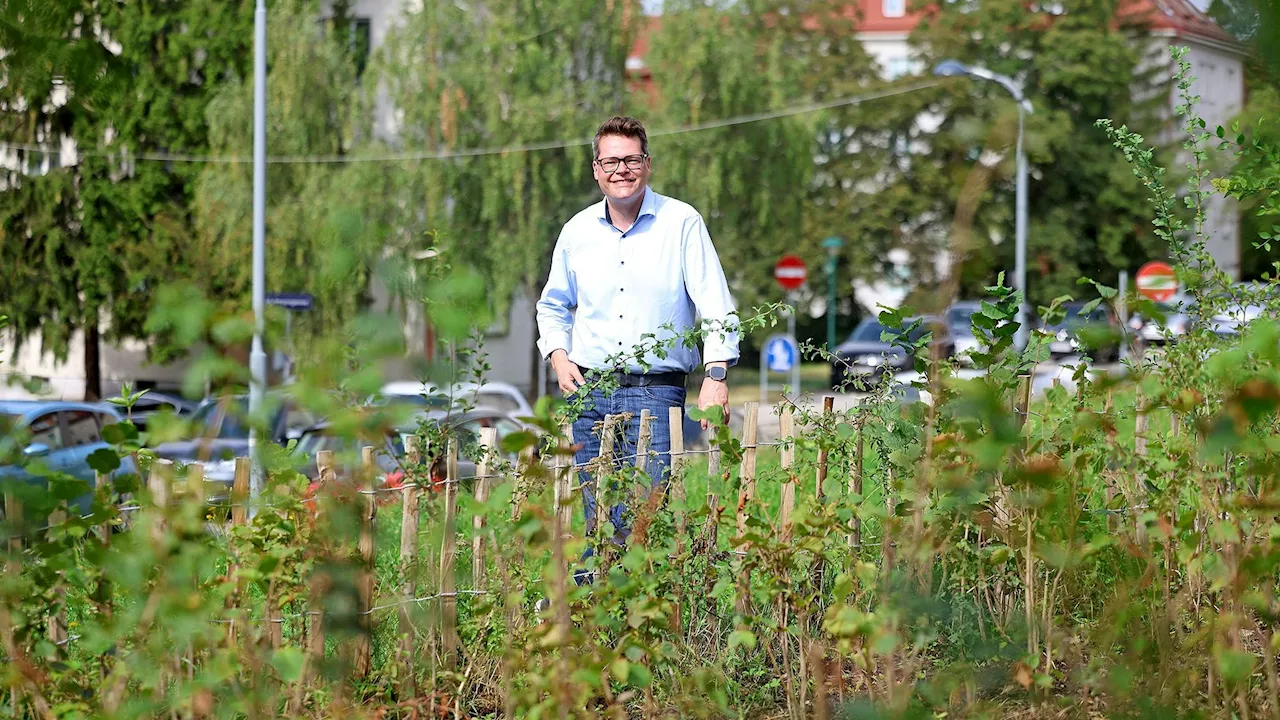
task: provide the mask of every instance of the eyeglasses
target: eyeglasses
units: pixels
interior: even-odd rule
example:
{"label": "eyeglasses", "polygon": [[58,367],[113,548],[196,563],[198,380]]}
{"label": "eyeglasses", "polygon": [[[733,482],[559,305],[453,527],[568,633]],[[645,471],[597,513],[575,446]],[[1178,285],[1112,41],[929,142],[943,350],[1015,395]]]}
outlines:
{"label": "eyeglasses", "polygon": [[597,158],[596,162],[605,173],[612,173],[617,171],[624,162],[628,169],[635,171],[641,170],[649,156],[646,154],[639,155],[631,155],[624,158]]}

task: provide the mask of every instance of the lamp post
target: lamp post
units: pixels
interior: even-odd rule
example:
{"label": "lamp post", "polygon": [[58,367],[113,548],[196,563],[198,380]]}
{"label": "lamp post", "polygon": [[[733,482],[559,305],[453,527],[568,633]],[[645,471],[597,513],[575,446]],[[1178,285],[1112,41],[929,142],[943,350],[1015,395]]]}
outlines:
{"label": "lamp post", "polygon": [[1030,101],[1026,99],[1023,87],[1012,78],[994,73],[986,68],[966,65],[955,60],[944,60],[933,69],[936,76],[954,76],[965,75],[995,82],[1009,91],[1016,101],[1018,109],[1018,131],[1016,145],[1015,260],[1014,288],[1022,292],[1023,297],[1018,309],[1018,328],[1014,344],[1020,352],[1026,347],[1028,335],[1027,322],[1026,253],[1027,209],[1027,166],[1024,151],[1024,115],[1033,111]]}
{"label": "lamp post", "polygon": [[[252,298],[255,326],[250,355],[249,418],[254,421],[262,415],[265,393],[267,360],[262,341],[264,326],[265,292],[265,224],[266,156],[266,70],[267,20],[265,0],[257,0],[255,14],[254,103],[253,233]],[[249,450],[251,462],[250,487],[250,513],[256,513],[258,499],[264,487],[264,474],[261,456],[261,432],[256,423],[251,423]]]}
{"label": "lamp post", "polygon": [[838,237],[829,237],[823,240],[822,245],[827,251],[826,271],[828,282],[827,325],[827,351],[833,351],[836,345],[837,286],[836,281],[836,275],[839,251],[843,245],[842,239]]}

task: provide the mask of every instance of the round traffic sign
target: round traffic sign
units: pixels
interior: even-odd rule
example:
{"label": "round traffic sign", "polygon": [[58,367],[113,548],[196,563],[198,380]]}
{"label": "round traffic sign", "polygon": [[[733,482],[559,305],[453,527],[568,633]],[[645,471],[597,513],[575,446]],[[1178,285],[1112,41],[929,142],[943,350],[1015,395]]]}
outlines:
{"label": "round traffic sign", "polygon": [[784,290],[794,290],[803,285],[807,277],[807,271],[804,261],[795,255],[786,255],[781,258],[775,266],[774,275],[777,282]]}
{"label": "round traffic sign", "polygon": [[1142,295],[1155,302],[1163,302],[1172,298],[1177,292],[1178,284],[1174,268],[1165,262],[1153,261],[1145,264],[1139,269],[1135,279],[1136,288]]}

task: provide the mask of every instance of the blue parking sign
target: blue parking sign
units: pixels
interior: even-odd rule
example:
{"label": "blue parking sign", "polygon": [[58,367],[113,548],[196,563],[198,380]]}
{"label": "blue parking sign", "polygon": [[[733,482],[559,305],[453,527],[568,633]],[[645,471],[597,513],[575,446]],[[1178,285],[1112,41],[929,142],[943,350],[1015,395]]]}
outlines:
{"label": "blue parking sign", "polygon": [[790,336],[778,335],[769,339],[765,347],[768,371],[781,373],[790,371],[796,364],[798,357],[798,348],[794,339]]}

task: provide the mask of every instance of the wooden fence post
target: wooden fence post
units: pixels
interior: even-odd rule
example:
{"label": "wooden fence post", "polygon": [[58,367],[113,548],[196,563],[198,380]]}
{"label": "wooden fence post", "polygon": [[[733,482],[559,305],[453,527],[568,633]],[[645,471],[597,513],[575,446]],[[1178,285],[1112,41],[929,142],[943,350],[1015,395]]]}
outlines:
{"label": "wooden fence post", "polygon": [[357,677],[366,678],[372,667],[372,629],[374,624],[372,619],[375,550],[374,543],[374,527],[377,504],[375,492],[375,484],[379,468],[376,462],[376,448],[372,446],[363,446],[361,456],[360,486],[361,494],[359,548],[358,601],[359,633],[354,644],[355,658],[354,669]]}
{"label": "wooden fence post", "polygon": [[595,542],[598,562],[602,562],[605,554],[603,544],[605,522],[610,518],[606,501],[606,484],[612,470],[616,428],[619,416],[607,415],[602,427],[595,483],[596,522],[593,534]]}
{"label": "wooden fence post", "polygon": [[780,440],[783,444],[781,448],[781,467],[785,474],[781,487],[780,510],[780,525],[781,535],[784,541],[790,539],[792,528],[792,519],[796,498],[796,479],[792,471],[795,457],[793,412],[791,407],[785,407],[780,416]]}
{"label": "wooden fence post", "polygon": [[[57,572],[58,579],[53,588],[55,610],[48,620],[47,630],[50,641],[58,648],[68,642],[68,629],[66,609],[66,595],[65,574],[62,570]],[[48,525],[52,528],[62,524],[66,521],[67,513],[61,507],[49,514]]]}
{"label": "wooden fence post", "polygon": [[637,471],[646,473],[649,452],[652,441],[652,424],[653,416],[649,409],[645,408],[641,410],[638,428],[636,454],[634,465]]}
{"label": "wooden fence post", "polygon": [[458,450],[456,437],[448,440],[446,460],[446,478],[444,492],[444,521],[442,547],[440,562],[440,584],[442,639],[445,666],[451,669],[456,666],[458,639],[456,628],[457,617],[455,564],[456,560],[456,529],[458,466]]}
{"label": "wooden fence post", "polygon": [[752,401],[745,404],[744,413],[743,442],[743,455],[740,468],[740,489],[737,510],[737,518],[738,538],[745,536],[748,505],[754,499],[755,488],[756,457],[758,438],[758,422],[759,406],[758,402]]}
{"label": "wooden fence post", "polygon": [[669,408],[670,468],[667,484],[676,500],[676,508],[677,554],[682,553],[685,547],[685,537],[687,529],[687,520],[684,505],[686,498],[683,474],[684,465],[687,459],[685,453],[685,442],[683,430],[684,407]]}
{"label": "wooden fence post", "polygon": [[[244,505],[248,494],[251,466],[249,457],[237,457],[234,461],[233,485],[229,501],[231,505],[231,522],[233,526],[243,526],[247,521],[247,509]],[[227,597],[225,606],[228,610],[238,608],[242,589],[237,577],[238,565],[233,554],[228,564],[227,581],[233,584],[230,592]],[[239,635],[238,620],[232,613],[227,630],[226,642],[229,647],[233,647],[237,644]]]}
{"label": "wooden fence post", "polygon": [[[98,612],[108,619],[112,616],[113,611],[112,594],[110,581],[103,576],[98,582],[94,592],[94,601]],[[110,475],[99,472],[95,474],[95,493],[102,498],[104,504],[114,505],[114,494]],[[112,532],[111,521],[107,520],[97,527],[98,538],[104,550],[109,546]]]}
{"label": "wooden fence post", "polygon": [[[330,579],[326,570],[320,569],[312,573],[308,583],[308,601],[306,641],[307,664],[311,671],[312,679],[316,676],[325,658],[325,638],[326,632],[324,610],[324,599],[330,588]],[[326,510],[324,496],[332,493],[336,478],[334,451],[322,450],[316,453],[318,489],[315,500],[318,512],[322,513]],[[279,620],[279,613],[270,601],[268,607],[269,619],[274,623]],[[321,566],[329,560],[326,551],[324,556],[314,559],[316,565]]]}
{"label": "wooden fence post", "polygon": [[251,466],[251,460],[247,457],[237,457],[235,461],[232,492],[231,497],[232,509],[231,516],[233,525],[243,525],[247,523],[248,511],[247,504],[249,497]]}
{"label": "wooden fence post", "polygon": [[561,428],[565,437],[558,443],[555,461],[554,497],[555,507],[555,516],[561,537],[566,536],[571,528],[572,518],[573,497],[577,494],[574,490],[574,481],[577,477],[574,466],[575,462],[571,449],[573,445],[572,424],[567,423]]}
{"label": "wooden fence post", "polygon": [[718,546],[718,537],[719,517],[718,496],[714,491],[714,482],[721,476],[721,451],[713,442],[708,457],[708,486],[706,502],[709,511],[705,530],[708,541],[708,552],[715,553]]}
{"label": "wooden fence post", "polygon": [[864,429],[867,424],[867,414],[859,412],[858,425],[858,456],[854,460],[854,472],[849,479],[849,490],[853,495],[858,496],[858,507],[854,507],[854,519],[850,520],[852,531],[849,535],[849,547],[856,548],[863,547],[863,519],[859,518],[858,512],[863,502],[863,465],[864,453],[867,447]]}
{"label": "wooden fence post", "polygon": [[[740,471],[740,489],[737,510],[737,527],[738,553],[749,553],[749,547],[744,541],[750,504],[754,501],[757,444],[758,440],[758,402],[747,402],[744,409],[743,450]],[[746,614],[750,606],[750,589],[749,572],[742,572],[739,577],[739,588],[736,606],[739,614]]]}
{"label": "wooden fence post", "polygon": [[162,541],[166,524],[164,515],[170,504],[174,466],[171,460],[159,458],[153,460],[148,481],[148,488],[150,492],[152,503],[157,512],[152,521],[149,532],[152,543],[158,543]]}
{"label": "wooden fence post", "polygon": [[487,427],[480,430],[480,443],[482,455],[477,467],[477,476],[474,481],[474,495],[477,506],[473,518],[472,557],[472,587],[477,590],[483,590],[486,584],[486,564],[484,554],[484,530],[486,523],[486,516],[483,507],[489,495],[490,476],[492,472],[492,459],[497,449],[497,428]]}
{"label": "wooden fence post", "polygon": [[[828,466],[829,454],[827,448],[820,448],[818,454],[816,476],[816,491],[815,496],[818,502],[822,502],[824,498],[824,487],[828,472]],[[834,396],[825,396],[823,400],[823,416],[822,421],[824,425],[830,418],[833,412],[834,402]]]}
{"label": "wooden fence post", "polygon": [[422,461],[422,453],[419,444],[419,437],[415,434],[409,434],[404,442],[408,467],[413,468],[414,474],[405,473],[402,503],[402,519],[400,545],[400,558],[404,579],[401,605],[398,612],[399,655],[402,663],[407,667],[406,695],[416,695],[416,676],[413,670],[416,640],[412,619],[412,607],[410,602],[416,598],[417,588],[417,541],[420,517],[420,500],[423,484],[430,482],[429,477],[421,478],[417,470]]}

